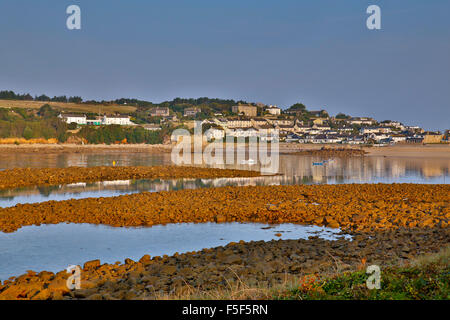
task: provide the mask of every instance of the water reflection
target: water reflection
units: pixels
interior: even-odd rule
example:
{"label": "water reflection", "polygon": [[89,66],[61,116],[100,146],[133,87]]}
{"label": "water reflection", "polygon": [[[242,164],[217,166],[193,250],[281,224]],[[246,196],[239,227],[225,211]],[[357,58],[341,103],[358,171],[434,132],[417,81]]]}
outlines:
{"label": "water reflection", "polygon": [[[450,160],[429,159],[425,158],[364,157],[327,159],[320,157],[298,155],[281,155],[279,172],[283,175],[251,178],[202,179],[146,180],[107,181],[94,183],[79,183],[67,185],[45,186],[7,190],[0,190],[0,207],[13,206],[18,203],[29,203],[53,200],[64,200],[73,198],[100,197],[107,197],[130,193],[146,191],[154,192],[187,189],[230,186],[269,185],[317,184],[362,183],[423,183],[444,184],[450,182]],[[119,165],[171,165],[170,154],[123,153],[115,154],[52,154],[35,157],[12,155],[0,157],[0,165],[4,168],[29,166],[34,167],[54,167],[111,165],[113,160]],[[258,165],[237,165],[224,165],[216,167],[254,170],[258,170]],[[325,161],[322,165],[316,165]]]}
{"label": "water reflection", "polygon": [[[448,178],[450,170],[450,159],[422,158],[369,157],[340,158],[330,159],[319,157],[300,155],[280,155],[280,173],[289,176],[309,177],[315,182],[326,183],[328,177],[334,177],[345,180],[352,179],[370,182],[370,178],[387,178],[392,179],[412,177],[421,178]],[[115,161],[117,165],[126,166],[138,166],[171,165],[170,153],[153,154],[149,153],[112,153],[86,154],[81,153],[45,154],[0,154],[0,169],[6,169],[20,167],[40,168],[77,166],[88,167],[105,165],[110,166]],[[220,165],[214,167],[259,170],[257,165],[234,164],[236,165]],[[313,162],[320,162],[324,160],[332,160],[323,166],[314,166]]]}
{"label": "water reflection", "polygon": [[[305,239],[311,236],[318,236],[327,239],[337,239],[339,230],[315,226],[307,226],[290,224],[272,225],[248,223],[227,223],[219,224],[211,223],[197,224],[188,223],[184,224],[170,224],[165,226],[161,225],[143,228],[115,228],[102,225],[80,224],[66,224],[31,226],[24,227],[13,233],[0,233],[0,280],[4,280],[11,276],[16,276],[24,273],[28,270],[40,271],[45,270],[55,272],[65,269],[68,265],[75,264],[81,265],[88,260],[100,259],[102,263],[114,263],[129,258],[136,261],[146,254],[153,256],[171,255],[176,252],[180,253],[225,245],[232,241],[269,241],[275,239]],[[281,232],[281,237],[274,236]]]}

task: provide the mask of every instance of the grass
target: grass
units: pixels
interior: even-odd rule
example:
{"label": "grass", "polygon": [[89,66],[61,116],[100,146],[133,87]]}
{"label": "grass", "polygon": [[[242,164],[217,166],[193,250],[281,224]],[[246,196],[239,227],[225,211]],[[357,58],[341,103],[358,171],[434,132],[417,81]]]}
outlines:
{"label": "grass", "polygon": [[228,284],[227,289],[205,291],[192,287],[187,284],[179,291],[166,295],[157,296],[157,299],[168,300],[280,300],[420,300],[450,300],[450,268],[449,264],[450,252],[450,245],[438,253],[419,257],[405,265],[382,268],[381,273],[381,289],[368,290],[366,283],[368,277],[363,266],[358,270],[347,272],[341,272],[331,276],[322,277],[317,275],[304,275],[300,277],[286,276],[284,283],[269,288],[262,286],[249,285],[245,283],[236,275],[237,281]]}
{"label": "grass", "polygon": [[71,112],[99,113],[99,109],[101,113],[113,114],[117,112],[122,113],[130,113],[135,111],[136,107],[132,106],[122,105],[106,105],[84,104],[57,102],[31,101],[13,100],[0,100],[0,108],[14,108],[35,109],[39,109],[42,105],[47,104],[60,111]]}
{"label": "grass", "polygon": [[343,273],[330,278],[322,279],[316,278],[312,280],[304,282],[299,286],[289,289],[274,298],[281,299],[291,299],[314,300],[328,299],[329,300],[446,300],[450,299],[450,268],[449,264],[450,252],[450,247],[447,247],[437,254],[422,256],[406,265],[386,268],[381,270],[381,287],[378,291],[377,289],[369,290],[366,285],[366,281],[368,277],[364,270]]}

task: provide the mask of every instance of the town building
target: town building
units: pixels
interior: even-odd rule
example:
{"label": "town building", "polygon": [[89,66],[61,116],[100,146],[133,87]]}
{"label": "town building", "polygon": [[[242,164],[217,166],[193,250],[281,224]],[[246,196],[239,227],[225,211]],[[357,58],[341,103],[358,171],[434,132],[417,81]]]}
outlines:
{"label": "town building", "polygon": [[374,119],[366,117],[352,117],[351,119],[347,121],[349,124],[354,125],[372,125],[376,124],[376,121]]}
{"label": "town building", "polygon": [[211,128],[207,130],[206,130],[205,134],[206,138],[208,141],[217,140],[223,139],[225,136],[225,130],[224,130],[220,128]]}
{"label": "town building", "polygon": [[200,108],[192,107],[193,108],[188,108],[184,109],[184,117],[194,117],[200,112]]}
{"label": "town building", "polygon": [[87,125],[102,125],[103,123],[103,121],[101,117],[97,117],[94,119],[87,119],[86,122]]}
{"label": "town building", "polygon": [[75,123],[81,125],[86,125],[87,123],[87,119],[85,115],[69,114],[60,114],[58,117],[62,119],[64,121],[69,124],[71,123]]}
{"label": "town building", "polygon": [[436,132],[425,132],[424,135],[423,143],[439,143],[443,140],[444,136],[443,134]]}
{"label": "town building", "polygon": [[151,109],[150,110],[150,116],[153,117],[167,117],[170,115],[168,107],[156,107]]}
{"label": "town building", "polygon": [[238,105],[236,106],[232,106],[232,111],[233,113],[242,114],[249,117],[256,117],[257,115],[257,108],[256,106],[246,105]]}
{"label": "town building", "polygon": [[156,124],[145,124],[141,126],[146,130],[151,131],[158,131],[162,129],[160,125]]}
{"label": "town building", "polygon": [[118,115],[109,116],[105,115],[103,118],[102,123],[104,125],[133,125],[133,124],[130,120],[130,116]]}
{"label": "town building", "polygon": [[271,105],[265,109],[265,111],[272,115],[280,115],[281,113],[281,109],[276,106],[272,105]]}

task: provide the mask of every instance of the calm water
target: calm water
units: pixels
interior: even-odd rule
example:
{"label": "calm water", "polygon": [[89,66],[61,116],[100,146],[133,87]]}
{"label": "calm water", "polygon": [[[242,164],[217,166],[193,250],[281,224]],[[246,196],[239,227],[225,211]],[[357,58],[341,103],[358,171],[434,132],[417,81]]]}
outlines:
{"label": "calm water", "polygon": [[[280,160],[280,171],[283,175],[252,178],[202,179],[152,180],[132,180],[89,183],[79,183],[67,185],[34,187],[9,190],[0,190],[0,207],[13,206],[18,203],[30,203],[55,200],[79,199],[89,197],[109,197],[145,191],[152,192],[187,189],[229,186],[268,185],[319,184],[356,183],[450,183],[450,161],[444,160],[391,158],[376,157],[333,159],[323,165],[312,165],[325,159],[318,157],[291,155],[281,155]],[[111,165],[112,161],[116,161],[118,165],[163,165],[171,164],[169,154],[152,154],[132,153],[130,154],[80,154],[40,155],[41,160],[24,156],[22,160],[11,154],[11,159],[0,158],[0,164],[3,168],[24,166],[43,167],[53,167]],[[257,170],[257,166],[243,165],[228,166],[229,167],[243,169]]]}
{"label": "calm water", "polygon": [[[315,226],[306,226],[290,224],[273,225],[238,223],[229,223],[217,224],[213,223],[197,224],[172,224],[164,226],[156,226],[144,228],[115,228],[101,225],[81,224],[66,224],[31,226],[24,227],[13,233],[0,233],[0,280],[5,280],[12,276],[17,276],[29,270],[39,271],[46,270],[55,272],[63,270],[72,264],[80,265],[89,260],[100,259],[102,263],[114,263],[118,261],[123,262],[125,258],[130,258],[136,261],[146,254],[153,256],[171,255],[176,252],[180,253],[225,245],[232,241],[237,242],[241,240],[250,241],[281,239],[298,239],[316,235],[328,239],[337,239],[339,230]],[[274,236],[281,232],[281,237]]]}

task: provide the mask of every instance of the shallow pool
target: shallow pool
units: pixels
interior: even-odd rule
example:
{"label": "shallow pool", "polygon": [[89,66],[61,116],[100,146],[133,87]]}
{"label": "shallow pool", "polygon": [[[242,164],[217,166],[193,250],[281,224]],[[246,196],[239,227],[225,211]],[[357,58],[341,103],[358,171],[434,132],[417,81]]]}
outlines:
{"label": "shallow pool", "polygon": [[[12,276],[19,276],[28,270],[39,271],[45,270],[56,272],[64,269],[69,265],[76,264],[80,265],[89,260],[100,259],[102,263],[114,263],[128,258],[139,260],[143,255],[148,254],[152,256],[171,255],[176,252],[180,253],[225,245],[230,242],[247,241],[269,241],[275,239],[306,239],[310,236],[317,236],[328,239],[335,239],[343,235],[337,235],[340,229],[290,224],[273,225],[250,223],[205,223],[201,224],[185,223],[136,228],[126,227],[117,228],[102,225],[84,224],[64,224],[33,226],[26,226],[13,233],[0,233],[0,280],[4,280]],[[277,233],[281,233],[280,237],[276,236]]]}

